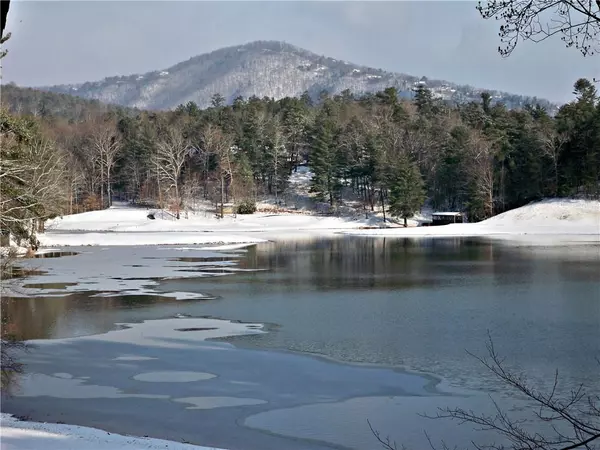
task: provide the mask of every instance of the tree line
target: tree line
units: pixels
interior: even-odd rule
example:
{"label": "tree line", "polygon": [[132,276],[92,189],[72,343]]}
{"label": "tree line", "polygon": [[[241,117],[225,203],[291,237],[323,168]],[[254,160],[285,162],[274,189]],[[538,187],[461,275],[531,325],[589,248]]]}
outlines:
{"label": "tree line", "polygon": [[268,195],[284,200],[290,175],[301,165],[308,164],[313,174],[311,190],[316,200],[334,207],[348,200],[359,201],[367,211],[382,205],[388,214],[402,218],[410,217],[427,201],[433,208],[464,211],[473,222],[544,197],[598,196],[600,175],[600,98],[592,82],[582,78],[574,84],[574,100],[562,106],[554,117],[539,105],[529,105],[519,110],[509,110],[484,91],[480,101],[454,106],[435,98],[424,85],[417,88],[413,101],[401,100],[394,88],[358,97],[347,91],[332,97],[324,91],[316,102],[307,94],[297,98],[238,98],[228,106],[221,95],[214,94],[211,107],[203,110],[191,101],[171,111],[141,111],[103,105],[69,97],[12,87],[0,113],[1,151],[1,228],[18,236],[30,236],[32,220],[104,208],[116,198],[169,208],[179,217],[182,209],[199,199],[223,203],[246,204]]}

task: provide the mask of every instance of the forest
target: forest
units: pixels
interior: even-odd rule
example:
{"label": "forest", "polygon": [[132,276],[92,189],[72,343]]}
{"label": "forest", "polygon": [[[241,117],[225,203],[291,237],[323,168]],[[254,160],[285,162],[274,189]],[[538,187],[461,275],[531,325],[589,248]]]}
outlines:
{"label": "forest", "polygon": [[0,122],[2,143],[0,159],[0,226],[3,233],[30,240],[35,247],[35,227],[41,227],[46,218],[110,207],[115,199],[170,209],[178,217],[197,200],[234,204],[238,213],[252,212],[255,201],[268,196],[285,202],[289,176],[301,165],[308,165],[314,174],[310,187],[316,201],[328,205],[331,212],[350,199],[367,211],[383,206],[390,216],[407,219],[426,204],[436,209],[466,212],[469,221],[477,221],[545,197],[598,197],[600,193],[600,98],[593,82],[583,78],[575,81],[572,101],[562,106],[554,117],[538,104],[511,111],[484,92],[480,101],[455,106],[434,98],[425,86],[418,87],[413,100],[400,99],[394,88],[358,97],[347,91],[333,97],[324,91],[315,102],[307,93],[299,98],[238,98],[228,106],[220,94],[213,95],[211,108],[201,109],[191,102],[170,111],[142,111],[106,105],[66,95],[48,93],[9,85],[3,86]]}

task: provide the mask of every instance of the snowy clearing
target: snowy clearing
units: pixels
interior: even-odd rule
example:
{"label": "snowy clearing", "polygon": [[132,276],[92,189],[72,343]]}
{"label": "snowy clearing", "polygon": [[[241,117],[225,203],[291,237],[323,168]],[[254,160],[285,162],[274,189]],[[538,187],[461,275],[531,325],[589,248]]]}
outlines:
{"label": "snowy clearing", "polygon": [[367,236],[413,237],[465,237],[486,236],[511,239],[540,238],[546,243],[573,242],[600,242],[600,202],[593,200],[580,200],[549,199],[530,204],[477,223],[453,224],[440,226],[426,227],[378,229],[344,231],[343,234]]}
{"label": "snowy clearing", "polygon": [[112,433],[93,428],[70,425],[20,421],[9,414],[2,413],[0,417],[1,421],[1,450],[113,450],[118,449],[137,450],[220,450],[214,448],[204,447],[157,439],[126,436]]}
{"label": "snowy clearing", "polygon": [[266,240],[256,234],[276,236],[290,232],[325,230],[340,230],[356,228],[379,223],[380,219],[376,217],[369,219],[360,218],[321,216],[305,214],[283,213],[257,213],[249,215],[226,216],[222,219],[218,219],[212,214],[201,212],[184,216],[179,221],[169,217],[150,219],[147,216],[150,211],[143,208],[116,205],[106,210],[95,211],[56,218],[47,222],[46,232],[38,236],[42,247],[52,247],[102,245],[110,246],[123,245],[189,245],[261,243]]}
{"label": "snowy clearing", "polygon": [[205,211],[184,215],[179,221],[167,215],[159,215],[153,220],[147,217],[149,210],[121,205],[116,205],[106,210],[77,214],[48,221],[47,232],[38,236],[43,247],[85,246],[90,245],[194,245],[220,244],[225,245],[248,244],[264,242],[267,237],[272,239],[338,232],[343,234],[367,236],[430,237],[485,236],[518,238],[518,236],[578,236],[577,240],[600,241],[600,201],[589,200],[548,199],[507,212],[478,223],[458,224],[430,227],[415,226],[426,216],[419,214],[409,221],[409,228],[404,228],[397,223],[387,223],[387,228],[379,228],[383,222],[379,215],[372,215],[367,219],[361,214],[345,217],[324,216],[302,213],[257,213],[250,215],[225,216],[222,220]]}

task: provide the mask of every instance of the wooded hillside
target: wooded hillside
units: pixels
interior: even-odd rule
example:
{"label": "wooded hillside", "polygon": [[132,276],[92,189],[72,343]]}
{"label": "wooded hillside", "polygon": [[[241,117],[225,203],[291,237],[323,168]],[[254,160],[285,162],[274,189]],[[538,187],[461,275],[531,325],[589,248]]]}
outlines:
{"label": "wooded hillside", "polygon": [[593,84],[583,78],[574,84],[575,99],[552,117],[540,106],[530,105],[521,110],[508,110],[501,104],[491,105],[490,94],[482,93],[480,101],[452,108],[433,98],[427,87],[418,87],[414,101],[400,100],[394,87],[356,99],[348,90],[333,98],[324,92],[315,105],[308,95],[276,101],[266,98],[236,99],[231,106],[225,106],[223,97],[215,94],[212,107],[201,111],[193,102],[166,112],[131,111],[66,96],[4,86],[1,117],[2,149],[2,229],[12,229],[23,220],[109,207],[112,198],[155,203],[169,207],[177,214],[192,199],[208,199],[250,204],[263,196],[285,197],[290,174],[301,164],[307,163],[314,173],[311,190],[316,199],[337,206],[350,197],[360,200],[368,210],[381,201],[396,217],[409,217],[427,201],[436,209],[465,210],[473,222],[546,196],[598,196],[600,176],[600,100]]}

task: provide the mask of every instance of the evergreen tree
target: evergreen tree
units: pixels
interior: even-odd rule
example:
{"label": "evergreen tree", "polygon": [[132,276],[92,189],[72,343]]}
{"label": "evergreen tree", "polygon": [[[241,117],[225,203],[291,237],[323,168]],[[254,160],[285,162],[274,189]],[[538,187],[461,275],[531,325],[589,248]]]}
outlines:
{"label": "evergreen tree", "polygon": [[422,206],[426,198],[421,174],[416,164],[410,160],[407,156],[401,155],[394,166],[393,174],[390,179],[390,203],[389,210],[392,215],[404,219],[404,226],[407,227],[407,219],[413,216]]}
{"label": "evergreen tree", "polygon": [[339,183],[337,178],[338,170],[336,158],[335,139],[335,131],[334,122],[327,108],[323,108],[316,121],[311,144],[311,150],[310,165],[314,175],[312,179],[310,191],[316,194],[317,199],[321,201],[328,201],[332,207],[339,191]]}

